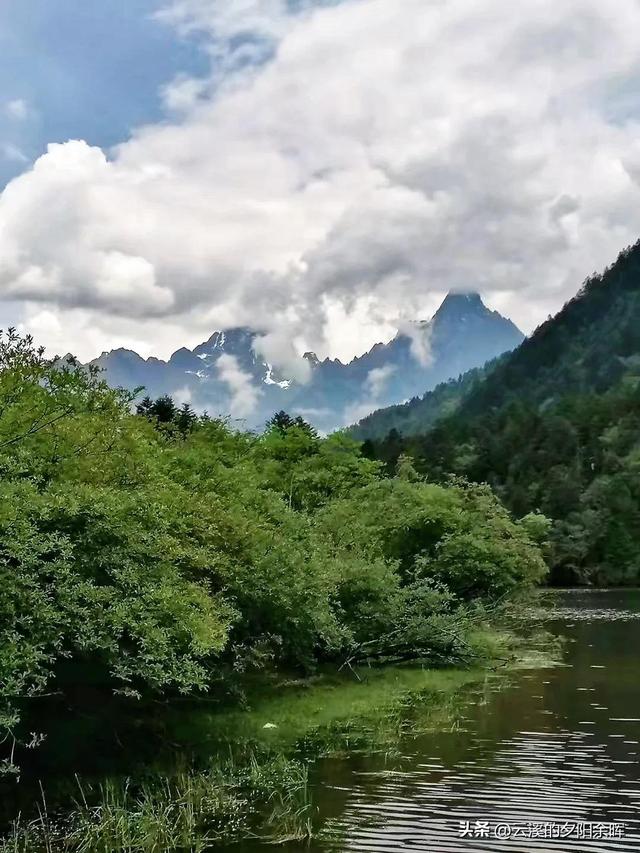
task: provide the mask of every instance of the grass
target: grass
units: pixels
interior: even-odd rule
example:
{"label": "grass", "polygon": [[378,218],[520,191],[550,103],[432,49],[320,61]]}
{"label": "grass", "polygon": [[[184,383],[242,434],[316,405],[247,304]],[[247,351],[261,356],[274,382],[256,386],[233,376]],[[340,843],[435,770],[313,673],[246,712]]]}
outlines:
{"label": "grass", "polygon": [[183,770],[168,778],[159,778],[137,784],[106,782],[93,791],[79,785],[79,795],[72,809],[62,816],[50,815],[44,800],[38,817],[28,822],[16,821],[10,834],[0,846],[1,853],[68,853],[164,853],[168,851],[190,851],[198,853],[222,842],[257,835],[275,843],[291,840],[304,840],[311,835],[311,802],[308,786],[308,768],[301,762],[280,756],[266,758],[252,755],[248,761],[238,764],[232,758],[205,771]]}
{"label": "grass", "polygon": [[75,801],[63,809],[49,809],[43,794],[36,818],[18,819],[4,842],[0,841],[0,853],[159,853],[170,850],[199,852],[243,838],[256,837],[275,843],[295,841],[301,844],[313,836],[316,820],[308,777],[309,763],[318,756],[358,751],[393,753],[402,738],[428,731],[449,731],[457,727],[464,703],[465,686],[491,678],[491,662],[513,660],[513,637],[489,632],[473,637],[475,647],[484,651],[487,665],[468,669],[425,669],[418,666],[356,669],[347,674],[333,672],[307,680],[264,680],[247,694],[248,710],[223,712],[185,705],[166,711],[166,738],[180,745],[181,755],[192,754],[193,765],[150,771],[144,779],[106,781],[97,785],[79,782]]}
{"label": "grass", "polygon": [[248,744],[283,750],[298,747],[310,738],[316,739],[324,732],[348,731],[386,719],[393,711],[410,702],[421,709],[428,727],[428,718],[433,718],[434,728],[439,725],[435,717],[451,697],[464,687],[485,677],[486,668],[430,670],[415,666],[380,668],[357,668],[354,673],[331,673],[303,681],[273,681],[265,687],[264,682],[248,694],[248,709],[240,713],[236,711],[224,712],[198,707],[171,712],[167,725],[170,738],[187,746],[199,755],[207,757],[228,749],[228,744]]}

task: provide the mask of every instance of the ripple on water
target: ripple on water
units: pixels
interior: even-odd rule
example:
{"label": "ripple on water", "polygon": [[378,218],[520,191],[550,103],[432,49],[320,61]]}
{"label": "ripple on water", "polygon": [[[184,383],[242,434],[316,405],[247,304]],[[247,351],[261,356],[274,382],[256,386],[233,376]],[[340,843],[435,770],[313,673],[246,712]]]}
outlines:
{"label": "ripple on water", "polygon": [[[577,642],[567,647],[571,665],[554,671],[552,686],[549,671],[523,673],[516,689],[493,694],[488,707],[467,711],[466,731],[421,738],[405,745],[401,774],[356,775],[347,762],[341,769],[350,777],[349,791],[339,817],[331,821],[329,837],[315,850],[378,852],[410,850],[438,853],[473,851],[559,851],[640,853],[640,767],[637,754],[640,718],[633,714],[640,706],[640,680],[635,678],[635,650],[640,648],[640,615],[604,594],[567,595],[552,616],[571,625]],[[501,840],[460,838],[460,825],[477,820],[522,825],[528,822],[622,823],[625,827],[624,839],[584,839],[573,836],[559,840],[535,838]],[[591,664],[595,653],[602,663]]]}

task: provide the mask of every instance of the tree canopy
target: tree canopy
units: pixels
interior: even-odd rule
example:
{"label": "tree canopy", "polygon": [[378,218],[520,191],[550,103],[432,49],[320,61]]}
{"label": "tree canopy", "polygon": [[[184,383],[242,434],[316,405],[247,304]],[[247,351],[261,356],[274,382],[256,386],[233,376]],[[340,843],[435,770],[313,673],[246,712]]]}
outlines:
{"label": "tree canopy", "polygon": [[483,378],[471,374],[428,395],[421,401],[389,412],[391,429],[381,438],[377,427],[386,425],[385,412],[377,413],[357,428],[358,436],[372,436],[365,448],[368,457],[381,460],[391,473],[401,454],[412,454],[419,472],[443,483],[452,473],[489,485],[516,517],[536,511],[554,519],[547,555],[555,583],[637,584],[640,580],[640,492],[638,473],[640,454],[640,242],[621,253],[617,261],[601,275],[593,275],[557,316],[547,321],[514,352],[489,365]]}
{"label": "tree canopy", "polygon": [[489,490],[458,481],[445,485],[427,484],[406,459],[391,478],[383,476],[383,465],[364,456],[357,442],[343,433],[321,439],[305,421],[278,413],[262,435],[234,431],[225,423],[178,408],[168,399],[143,401],[135,412],[131,395],[109,388],[96,372],[73,363],[47,360],[31,341],[11,331],[0,338],[0,690],[6,771],[13,768],[22,735],[17,712],[33,696],[87,682],[132,697],[175,692],[186,694],[220,689],[230,674],[254,666],[286,666],[308,671],[322,661],[343,661],[357,654],[370,659],[415,656],[437,659],[463,657],[468,651],[462,627],[479,606],[541,580],[544,565],[528,525],[514,523]]}

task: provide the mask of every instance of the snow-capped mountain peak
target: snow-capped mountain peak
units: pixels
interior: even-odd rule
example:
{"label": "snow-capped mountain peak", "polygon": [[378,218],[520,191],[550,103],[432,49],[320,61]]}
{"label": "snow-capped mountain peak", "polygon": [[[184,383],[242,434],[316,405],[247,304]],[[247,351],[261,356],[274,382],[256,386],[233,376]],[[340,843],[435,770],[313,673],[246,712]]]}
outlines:
{"label": "snow-capped mountain peak", "polygon": [[[108,382],[128,388],[145,387],[145,393],[155,397],[164,394],[187,396],[195,408],[209,411],[211,415],[241,416],[246,426],[259,428],[276,411],[283,408],[309,418],[321,430],[327,431],[350,424],[374,409],[420,395],[437,384],[477,366],[518,345],[524,337],[512,322],[486,307],[478,293],[449,293],[430,321],[419,321],[401,330],[390,342],[376,344],[371,350],[345,364],[336,359],[319,360],[315,353],[306,351],[302,357],[312,368],[310,381],[303,385],[280,374],[256,353],[254,346],[258,333],[246,327],[218,330],[192,350],[180,348],[166,361],[157,358],[143,359],[135,352],[122,349],[103,354],[94,362],[104,369]],[[247,401],[250,397],[251,411],[247,413]]]}

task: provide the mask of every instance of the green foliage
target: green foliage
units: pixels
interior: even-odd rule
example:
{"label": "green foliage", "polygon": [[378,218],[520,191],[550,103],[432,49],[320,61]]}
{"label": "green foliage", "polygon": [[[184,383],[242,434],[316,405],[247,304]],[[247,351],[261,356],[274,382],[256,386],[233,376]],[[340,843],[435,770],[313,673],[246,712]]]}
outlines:
{"label": "green foliage", "polygon": [[74,810],[63,820],[47,813],[45,802],[38,818],[27,822],[19,819],[13,825],[10,836],[0,843],[1,853],[36,853],[43,850],[67,851],[71,853],[154,853],[176,850],[204,851],[218,844],[258,834],[271,843],[307,839],[311,833],[311,807],[306,768],[301,762],[281,756],[252,756],[239,763],[230,758],[206,771],[183,770],[170,777],[159,777],[137,783],[106,781],[96,792],[80,787]]}
{"label": "green foliage", "polygon": [[154,466],[154,456],[161,449],[157,435],[129,411],[130,397],[107,387],[96,374],[69,363],[48,362],[31,344],[11,331],[0,341],[0,626],[0,696],[9,752],[6,767],[13,767],[17,704],[50,688],[63,664],[66,673],[87,665],[111,686],[137,693],[142,687],[188,691],[206,686],[209,677],[203,658],[224,648],[233,612],[227,601],[212,592],[201,568],[210,558],[183,534],[182,504]]}
{"label": "green foliage", "polygon": [[503,360],[509,356],[507,355],[491,361],[482,367],[472,369],[457,378],[439,384],[432,390],[419,397],[415,397],[407,402],[379,409],[366,416],[347,431],[357,440],[382,442],[390,433],[405,436],[420,434],[436,423],[439,419],[453,414],[468,394]]}
{"label": "green foliage", "polygon": [[197,415],[188,402],[183,403],[181,407],[177,407],[170,396],[165,395],[153,400],[147,396],[136,406],[137,414],[146,418],[157,426],[161,427],[169,431],[177,431],[184,437],[194,428],[199,419]]}
{"label": "green foliage", "polygon": [[[549,538],[545,549],[554,583],[637,584],[640,580],[640,498],[638,471],[640,448],[640,243],[622,252],[617,261],[600,276],[593,276],[555,318],[546,322],[516,350],[494,363],[482,382],[470,373],[456,384],[461,393],[453,414],[437,406],[438,388],[420,410],[412,404],[396,420],[386,438],[368,444],[368,457],[381,459],[390,473],[402,454],[411,454],[419,471],[437,481],[445,481],[451,472],[490,485],[516,517],[526,516],[530,534],[537,542]],[[547,536],[531,528],[532,514],[543,514],[554,521]],[[434,425],[434,416],[446,415]]]}
{"label": "green foliage", "polygon": [[296,423],[284,432],[273,428],[262,436],[257,447],[257,454],[266,484],[281,494],[290,507],[309,512],[317,509],[332,499],[345,496],[376,479],[381,469],[379,463],[367,459],[361,454],[358,443],[344,433],[337,433],[322,440]]}
{"label": "green foliage", "polygon": [[371,559],[384,559],[387,566],[391,560],[399,581],[405,585],[427,581],[439,583],[458,600],[471,600],[479,597],[491,600],[540,581],[545,575],[544,565],[525,528],[512,522],[508,514],[487,487],[455,482],[446,487],[417,480],[395,478],[376,482],[359,490],[357,501],[336,501],[320,515],[320,521],[328,530],[334,541],[347,553],[364,552]]}
{"label": "green foliage", "polygon": [[306,422],[279,413],[262,436],[234,432],[225,423],[176,408],[170,399],[145,400],[134,415],[131,396],[108,388],[94,371],[45,359],[29,340],[10,332],[0,339],[0,696],[7,771],[15,770],[21,751],[17,708],[48,691],[75,691],[85,685],[134,697],[213,690],[235,671],[282,665],[308,672],[320,662],[417,658],[465,661],[469,656],[468,637],[495,598],[538,582],[543,570],[531,524],[515,525],[488,490],[458,482],[445,486],[425,483],[408,458],[401,461],[394,479],[381,477],[381,464],[363,456],[356,441],[341,433],[322,440]]}

